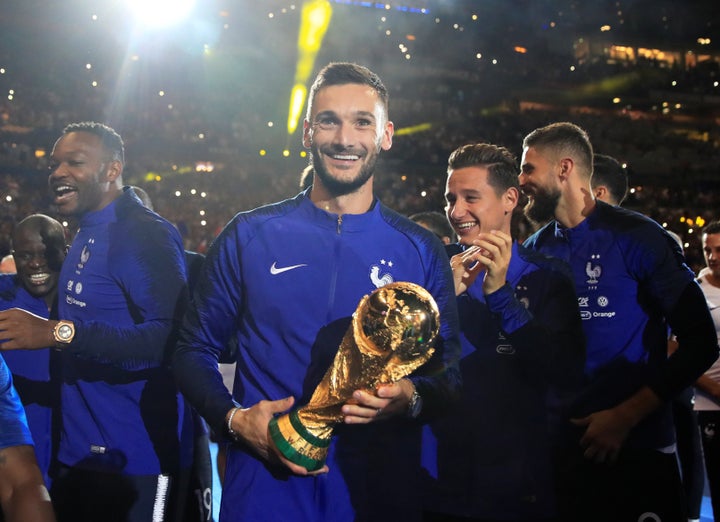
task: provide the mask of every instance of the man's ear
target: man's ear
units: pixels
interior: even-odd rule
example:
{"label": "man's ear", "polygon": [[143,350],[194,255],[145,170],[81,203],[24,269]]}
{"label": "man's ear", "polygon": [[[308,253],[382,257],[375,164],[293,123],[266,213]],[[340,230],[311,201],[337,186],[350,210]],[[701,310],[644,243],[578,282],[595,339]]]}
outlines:
{"label": "man's ear", "polygon": [[394,123],[391,121],[387,121],[384,126],[383,133],[381,141],[381,150],[389,150],[392,145],[392,139],[394,132]]}
{"label": "man's ear", "polygon": [[560,160],[560,180],[566,180],[574,168],[574,161],[570,158],[564,158]]}
{"label": "man's ear", "polygon": [[506,215],[513,212],[518,203],[519,199],[519,193],[518,189],[514,187],[509,187],[505,192],[503,196],[503,201],[505,213]]}
{"label": "man's ear", "polygon": [[312,139],[312,129],[308,121],[304,119],[303,124],[303,138],[302,142],[304,147],[307,149],[311,149]]}
{"label": "man's ear", "polygon": [[596,187],[593,191],[595,199],[598,199],[603,201],[607,201],[608,193],[608,191],[606,187],[602,185]]}
{"label": "man's ear", "polygon": [[123,169],[123,164],[118,160],[113,160],[108,163],[106,170],[106,181],[112,183],[116,181],[121,178]]}

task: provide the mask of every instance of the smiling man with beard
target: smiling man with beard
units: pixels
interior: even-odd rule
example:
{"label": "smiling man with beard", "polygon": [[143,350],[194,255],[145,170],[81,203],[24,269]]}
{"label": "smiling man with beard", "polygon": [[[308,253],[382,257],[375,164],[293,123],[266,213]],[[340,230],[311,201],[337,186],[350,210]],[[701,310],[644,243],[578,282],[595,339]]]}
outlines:
{"label": "smiling man with beard", "polygon": [[[331,86],[318,92],[309,109],[312,114],[312,106],[319,107],[311,124],[305,126],[303,143],[311,152],[311,159],[314,171],[320,181],[317,185],[324,187],[328,194],[335,197],[345,196],[356,192],[365,193],[372,190],[373,185],[371,181],[380,150],[390,149],[394,125],[387,119],[383,105],[377,102],[370,112],[370,106],[358,108],[350,104],[339,104],[345,97],[361,99],[368,96],[368,87],[361,85],[345,85],[341,86]],[[347,134],[340,134],[338,139],[338,131],[345,121],[356,130],[357,139],[349,140]]]}
{"label": "smiling man with beard", "polygon": [[528,200],[524,208],[525,216],[537,226],[545,224],[554,218],[554,214],[560,200],[561,194],[560,190],[555,187],[539,186],[526,186],[523,191],[526,196],[528,196]]}
{"label": "smiling man with beard", "polygon": [[[56,313],[56,299],[59,274],[66,252],[65,230],[61,224],[48,216],[38,214],[29,216],[16,225],[12,236],[13,252],[18,274],[0,274],[0,311],[19,307],[45,319]],[[38,463],[48,487],[53,442],[57,434],[53,426],[54,414],[59,413],[59,384],[57,372],[57,353],[50,349],[52,343],[48,342],[47,347],[41,350],[21,350],[5,351],[4,358],[13,375],[14,384],[22,401],[34,443]]]}
{"label": "smiling man with beard", "polygon": [[[572,123],[560,122],[534,130],[524,140],[519,184],[531,201],[526,213],[537,221],[553,219],[526,241],[526,246],[567,261],[571,266],[587,344],[584,385],[573,407],[571,422],[578,428],[576,449],[568,454],[561,480],[561,521],[685,520],[683,496],[676,459],[674,434],[669,399],[691,384],[718,356],[717,339],[707,305],[676,241],[659,225],[643,215],[595,200],[591,186],[593,151],[587,132]],[[668,325],[676,336],[680,347],[667,358]]]}
{"label": "smiling man with beard", "polygon": [[[182,328],[173,366],[184,394],[215,429],[230,436],[234,442],[228,451],[220,514],[220,521],[345,521],[422,520],[419,484],[420,419],[439,413],[457,394],[459,385],[457,315],[450,265],[438,239],[430,232],[385,207],[373,195],[374,168],[379,153],[392,145],[393,125],[388,118],[388,92],[376,74],[357,64],[333,63],[321,70],[310,91],[303,136],[315,173],[312,186],[294,198],[236,215],[211,247]],[[420,284],[433,295],[441,313],[441,328],[433,358],[408,378],[375,389],[357,390],[343,407],[344,423],[335,429],[326,466],[314,473],[281,457],[268,433],[270,419],[294,406],[306,403],[335,355],[361,297],[392,280]],[[228,341],[236,334],[240,345],[233,396],[228,393],[218,371],[218,358]]]}
{"label": "smiling man with beard", "polygon": [[121,521],[175,520],[174,510],[186,488],[183,482],[191,456],[191,433],[184,417],[185,407],[165,361],[187,299],[185,259],[181,238],[174,226],[145,207],[129,187],[123,187],[124,147],[121,137],[110,127],[93,121],[68,125],[54,146],[50,159],[49,186],[60,214],[79,218],[79,227],[60,273],[58,288],[58,320],[50,320],[16,309],[0,312],[0,336],[4,349],[34,349],[51,346],[60,352],[62,371],[61,398],[62,427],[58,453],[59,471],[53,479],[52,495],[59,521]]}

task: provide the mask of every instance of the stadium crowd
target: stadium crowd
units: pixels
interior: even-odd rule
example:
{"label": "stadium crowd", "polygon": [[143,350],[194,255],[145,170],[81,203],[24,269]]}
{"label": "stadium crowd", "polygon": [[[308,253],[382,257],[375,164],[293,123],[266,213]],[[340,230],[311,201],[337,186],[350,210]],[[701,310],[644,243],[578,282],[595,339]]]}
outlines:
{"label": "stadium crowd", "polygon": [[[71,156],[78,143],[95,152],[101,169],[111,174],[112,211],[100,214],[112,226],[121,223],[122,232],[98,236],[120,254],[113,256],[120,272],[128,279],[117,287],[118,302],[127,289],[138,291],[138,299],[151,307],[162,300],[165,306],[174,302],[179,280],[166,268],[174,265],[178,275],[192,253],[209,254],[211,269],[204,270],[190,306],[201,310],[210,302],[217,311],[217,302],[205,278],[242,271],[227,270],[223,262],[247,255],[241,262],[260,266],[257,251],[243,250],[246,237],[257,237],[252,226],[257,216],[264,216],[278,208],[269,204],[294,196],[307,185],[303,170],[308,165],[310,149],[317,158],[323,143],[323,132],[331,132],[338,121],[328,122],[314,114],[310,130],[301,137],[301,127],[287,134],[284,123],[286,106],[278,102],[278,91],[285,89],[279,72],[296,58],[279,52],[274,65],[266,70],[247,72],[247,78],[230,67],[218,67],[222,60],[212,61],[212,54],[197,60],[158,60],[156,69],[145,54],[134,63],[132,57],[120,68],[105,59],[112,52],[112,42],[99,42],[97,50],[74,62],[73,69],[62,70],[62,60],[40,55],[37,69],[17,66],[7,75],[3,64],[12,62],[12,49],[0,46],[0,92],[9,94],[0,100],[0,259],[12,252],[13,244],[31,240],[22,236],[39,235],[43,223],[53,222],[57,233],[61,226],[43,216],[48,221],[28,225],[26,217],[41,212],[63,224],[68,245],[75,244],[61,253],[74,261],[65,263],[67,271],[79,267],[75,275],[64,275],[58,290],[74,294],[58,301],[61,306],[40,307],[48,320],[67,319],[64,314],[76,304],[79,307],[78,315],[69,318],[78,322],[82,334],[84,321],[91,325],[95,314],[114,318],[116,310],[108,312],[75,300],[92,286],[74,277],[83,277],[89,253],[80,244],[95,244],[96,238],[89,230],[94,218],[83,221],[97,209],[82,208],[83,198],[78,197],[78,208],[70,208],[75,197],[67,193],[100,194],[84,181],[82,171],[88,168]],[[668,292],[651,297],[675,310],[676,299],[686,284],[695,288],[692,279],[707,262],[703,255],[704,240],[715,231],[701,233],[704,225],[720,219],[720,184],[717,178],[717,166],[720,159],[720,57],[691,67],[680,63],[669,64],[641,58],[633,62],[550,52],[549,47],[543,60],[537,60],[539,49],[507,48],[492,59],[471,54],[456,56],[455,47],[446,46],[439,50],[435,39],[424,39],[420,30],[414,59],[401,64],[384,57],[380,46],[359,46],[349,40],[344,44],[336,39],[334,49],[338,56],[328,61],[345,61],[345,54],[353,56],[351,61],[373,66],[388,85],[393,129],[382,117],[377,120],[386,125],[382,143],[383,152],[367,161],[378,169],[369,185],[385,206],[409,217],[428,211],[440,211],[447,205],[460,251],[448,268],[444,253],[436,244],[421,263],[407,263],[409,265],[440,267],[446,281],[436,276],[402,274],[402,277],[415,277],[425,286],[438,283],[437,295],[448,295],[454,274],[455,295],[465,294],[473,282],[462,272],[474,270],[463,256],[482,256],[467,240],[463,243],[463,231],[467,232],[486,219],[462,215],[464,210],[493,215],[496,210],[501,229],[493,228],[491,234],[501,233],[494,240],[485,239],[502,252],[512,241],[534,243],[533,250],[552,251],[554,237],[549,228],[538,232],[522,214],[527,197],[535,204],[544,197],[541,176],[533,171],[533,161],[541,165],[548,142],[524,143],[530,131],[553,126],[553,122],[586,130],[595,152],[617,158],[628,175],[630,189],[622,206],[639,211],[679,236],[687,264],[692,274],[684,266],[677,245],[665,245],[666,235],[651,223],[639,218],[649,230],[650,241],[630,225],[636,221],[621,221],[628,226],[614,225],[619,236],[637,235],[632,238],[648,252],[673,252],[673,255],[657,256],[668,263],[671,256],[677,265],[672,273],[679,283]],[[184,375],[183,393],[192,402],[191,395],[196,394],[195,402],[205,405],[203,393],[218,384],[215,357],[206,359],[206,374],[196,373],[198,361],[189,348],[205,330],[200,320],[205,314],[197,312],[197,324],[191,319],[185,323],[173,369]],[[358,406],[372,411],[342,410],[353,418],[350,422],[369,423],[376,417],[393,413],[392,403],[415,419],[423,403],[415,409],[421,395],[412,381],[403,388],[400,384],[382,403],[367,397]],[[505,165],[506,199],[498,198],[498,205],[507,203],[506,207],[483,209],[481,203],[461,201],[465,196],[463,183],[490,187],[491,169],[496,169],[496,160]],[[488,288],[483,287],[481,296],[476,284],[473,299],[501,308],[514,322],[507,331],[517,332],[531,323],[513,312],[527,310],[526,301],[503,304],[485,297],[496,294],[499,288],[489,286],[499,282],[502,288],[506,273],[487,269]],[[219,414],[210,427],[225,429],[238,442],[240,434],[234,428],[247,425],[243,398],[231,405],[223,387],[214,402]],[[267,233],[268,250],[283,248],[303,250],[302,236],[309,246],[318,239],[310,234],[303,236],[290,230],[304,221],[282,214],[289,226],[280,228],[285,235]],[[378,227],[366,230],[367,238],[362,243],[355,236],[352,250],[380,252],[382,241],[395,245],[408,237],[401,227],[391,226],[381,235]],[[576,307],[588,306],[589,298],[569,292],[558,315],[578,320],[576,324],[558,329],[558,334],[574,341],[582,336],[576,331],[581,319],[588,319]],[[574,254],[582,263],[574,263],[580,282],[597,284],[604,265],[594,267],[583,256],[585,252]],[[236,63],[260,63],[264,58],[252,57],[252,51],[241,46],[211,49],[225,59],[237,58]],[[95,134],[104,125],[88,124],[90,121],[108,123],[122,135],[126,157],[121,146],[108,151],[102,132]],[[337,113],[333,107],[339,102],[329,95],[327,100],[311,91],[316,111],[325,104],[330,108],[318,114],[343,114],[347,102],[343,97]],[[216,332],[213,341],[221,358],[235,344],[243,342],[226,332]],[[328,173],[316,169],[316,184],[306,195],[299,196],[297,202],[314,195],[321,199]],[[146,219],[152,209],[169,222],[154,231],[168,242],[156,241]],[[145,261],[152,265],[149,278],[159,287],[149,290],[142,285],[135,289],[132,283],[143,280],[133,272],[145,270]],[[18,275],[23,266],[41,256],[30,248],[17,250]],[[59,338],[63,324],[43,323],[51,326],[54,342],[71,345],[75,334],[73,323],[69,338]],[[265,53],[271,53],[287,35],[279,33],[258,43]],[[658,323],[654,340],[664,359],[667,325]],[[596,204],[583,190],[565,191],[564,199]],[[537,281],[546,281],[549,271],[530,284],[534,307],[547,308],[534,299],[547,291],[539,286],[532,288]],[[318,90],[342,87],[348,100],[357,98],[353,83],[340,82]],[[678,338],[684,354],[692,343],[681,335],[693,329],[681,319]],[[635,294],[612,294],[613,301],[635,307]],[[539,260],[529,253],[529,249],[511,254],[514,262]],[[625,215],[611,203],[599,205],[601,215]],[[595,317],[614,317],[599,308],[607,306],[607,295],[599,296]],[[257,286],[257,294],[273,295],[274,286],[264,287],[260,279],[248,281]],[[364,212],[372,198],[369,191],[353,202]],[[269,274],[274,275],[307,265],[288,265],[278,268],[271,263]],[[123,185],[133,185],[148,197],[139,201]],[[227,296],[228,316],[240,316],[233,299]],[[301,314],[292,310],[286,314],[292,327],[303,322],[295,319]],[[494,160],[476,161],[472,153],[496,154]],[[195,412],[195,435],[207,435]],[[573,228],[551,212],[544,219],[554,219],[567,230]],[[36,347],[30,342],[9,346],[20,351]],[[589,170],[574,174],[588,187]],[[557,288],[571,288],[562,282],[547,292],[547,297],[555,297]],[[488,336],[490,353],[498,353],[494,336]],[[238,485],[234,478],[227,484],[250,495],[250,490]],[[567,359],[568,366],[580,370],[578,357]],[[79,190],[65,176],[79,174]],[[81,350],[92,343],[80,337],[75,346]],[[522,173],[513,174],[517,161],[523,155]],[[336,228],[340,230],[343,215],[356,214],[341,209]],[[589,338],[604,343],[606,335],[595,332]],[[615,259],[612,266],[625,268],[625,258]],[[703,304],[698,295],[688,297],[690,304]],[[239,281],[231,281],[222,287],[240,289]],[[327,253],[318,249],[317,260],[325,263]],[[678,308],[692,317],[696,309],[682,306]],[[448,157],[462,160],[448,170]],[[195,67],[206,57],[204,75]],[[93,75],[77,74],[78,63]],[[70,477],[69,467],[57,476],[64,480]],[[91,474],[82,479],[84,484],[92,485],[94,478]],[[284,331],[268,322],[267,332]],[[212,503],[199,497],[200,503],[209,511]],[[575,164],[587,166],[592,162],[580,157]],[[269,206],[233,219],[237,213]],[[518,373],[518,387],[526,381],[524,373]],[[127,325],[134,327],[132,313],[125,317]],[[98,456],[106,449],[88,445]],[[272,313],[257,313],[258,318],[274,318]],[[455,357],[448,342],[448,362]],[[65,127],[70,122],[83,122],[69,130]],[[169,321],[171,306],[161,312]],[[532,391],[527,397],[537,397],[545,392]],[[391,214],[385,208],[376,211],[386,217]],[[380,92],[363,94],[384,99]],[[351,152],[334,152],[335,159]],[[48,187],[48,176],[55,193],[52,196]],[[172,279],[169,284],[158,282],[164,277]],[[528,290],[524,282],[511,284]],[[225,325],[219,312],[216,324]],[[498,330],[498,339],[504,340],[504,331]],[[302,308],[310,310],[314,307],[302,302]],[[36,321],[37,317],[24,317],[23,321]],[[78,506],[64,507],[68,514]],[[350,286],[341,280],[338,289]],[[117,363],[110,355],[104,362]],[[599,235],[596,244],[606,246]],[[406,248],[413,256],[418,248]],[[639,296],[645,281],[638,283]],[[308,227],[317,217],[306,219]],[[123,372],[128,361],[120,361]],[[600,258],[594,250],[590,259]],[[118,344],[126,339],[118,334]],[[668,274],[658,272],[660,280]],[[113,130],[110,137],[119,141]],[[470,171],[475,178],[462,169],[475,169]],[[168,49],[157,50],[159,56]],[[343,226],[354,226],[351,220]],[[192,419],[188,405],[187,418]],[[150,342],[157,349],[160,343]],[[97,300],[112,303],[111,299]]]}
{"label": "stadium crowd", "polygon": [[[661,118],[635,119],[627,115],[574,112],[566,109],[545,110],[532,108],[486,112],[435,124],[428,130],[396,138],[393,148],[383,161],[376,191],[389,206],[406,215],[427,210],[441,210],[444,205],[444,159],[457,143],[480,141],[502,144],[517,152],[523,131],[551,121],[573,121],[587,129],[600,152],[614,156],[627,165],[631,190],[626,206],[641,211],[681,235],[686,244],[689,265],[697,267],[702,264],[702,255],[691,221],[699,216],[707,222],[715,218],[719,197],[713,177],[718,160],[718,135],[699,141],[679,133],[677,124]],[[303,159],[271,158],[258,155],[257,151],[241,147],[221,159],[212,172],[199,172],[190,160],[176,159],[172,151],[187,155],[184,145],[165,149],[150,147],[137,130],[136,138],[128,140],[128,149],[134,152],[128,169],[132,183],[143,187],[150,193],[158,212],[176,225],[184,236],[186,248],[202,252],[234,214],[298,192]],[[16,222],[34,212],[53,213],[47,192],[46,158],[35,154],[53,145],[48,137],[54,127],[31,127],[29,132],[8,131],[8,123],[0,134],[0,193],[4,201],[0,213],[0,256],[9,253],[9,237]],[[159,179],[145,176],[149,172],[162,173]],[[146,154],[137,155],[137,148],[147,148]]]}

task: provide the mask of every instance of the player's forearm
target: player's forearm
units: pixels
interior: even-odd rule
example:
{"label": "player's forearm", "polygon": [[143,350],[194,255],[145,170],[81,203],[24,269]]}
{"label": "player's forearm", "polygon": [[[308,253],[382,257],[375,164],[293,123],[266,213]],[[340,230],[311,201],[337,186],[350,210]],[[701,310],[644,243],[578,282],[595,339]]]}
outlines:
{"label": "player's forearm", "polygon": [[703,375],[698,378],[695,384],[698,388],[707,394],[720,401],[720,384],[708,376],[707,375]]}
{"label": "player's forearm", "polygon": [[202,417],[209,423],[212,428],[220,433],[224,433],[226,415],[235,406],[218,370],[218,363],[214,352],[204,351],[181,340],[178,344],[172,356],[172,369],[181,392]]}
{"label": "player's forearm", "polygon": [[631,429],[645,418],[662,405],[663,401],[649,386],[645,386],[637,392],[613,408],[618,415],[623,419],[625,424]]}
{"label": "player's forearm", "polygon": [[76,330],[75,337],[72,342],[60,348],[80,357],[116,366],[126,370],[138,370],[160,366],[167,362],[166,357],[170,345],[174,344],[177,325],[172,318],[161,320],[155,320],[135,325],[125,326],[118,326],[99,321],[84,321],[74,322]]}
{"label": "player's forearm", "polygon": [[662,369],[650,384],[656,394],[666,400],[672,397],[697,380],[712,364],[718,357],[717,334],[704,297],[699,287],[695,282],[690,282],[685,289],[668,318],[673,333],[677,336],[678,348],[665,362]]}
{"label": "player's forearm", "polygon": [[3,506],[7,522],[25,522],[29,521],[40,522],[51,522],[55,520],[51,502],[47,490],[40,479],[40,484],[36,483],[30,483],[18,488]]}
{"label": "player's forearm", "polygon": [[46,522],[55,520],[49,496],[35,458],[33,447],[29,445],[20,445],[3,448],[0,452],[0,497],[5,518],[9,522],[20,522],[31,521]]}

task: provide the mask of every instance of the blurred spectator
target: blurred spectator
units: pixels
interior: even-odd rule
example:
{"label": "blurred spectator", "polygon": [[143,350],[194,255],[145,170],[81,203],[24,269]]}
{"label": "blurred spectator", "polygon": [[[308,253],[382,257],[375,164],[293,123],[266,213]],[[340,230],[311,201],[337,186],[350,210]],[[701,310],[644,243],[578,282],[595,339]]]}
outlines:
{"label": "blurred spectator", "polygon": [[13,274],[17,271],[15,262],[14,258],[12,254],[5,255],[0,261],[0,273],[5,274]]}
{"label": "blurred spectator", "polygon": [[410,216],[410,219],[432,232],[446,245],[453,243],[457,241],[457,237],[446,216],[440,212],[434,211],[427,211],[414,214]]}
{"label": "blurred spectator", "polygon": [[595,197],[612,205],[620,206],[627,196],[628,188],[628,177],[625,170],[616,159],[606,155],[596,153],[593,157],[593,172],[591,178],[591,186]]}

